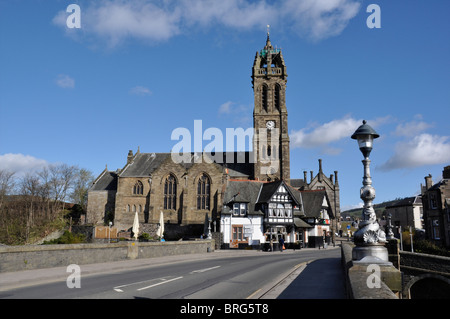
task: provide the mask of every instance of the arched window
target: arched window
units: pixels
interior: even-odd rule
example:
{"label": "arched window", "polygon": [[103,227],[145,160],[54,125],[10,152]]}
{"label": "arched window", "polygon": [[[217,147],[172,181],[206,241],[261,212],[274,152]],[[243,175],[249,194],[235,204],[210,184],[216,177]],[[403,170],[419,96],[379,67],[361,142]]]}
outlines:
{"label": "arched window", "polygon": [[262,89],[262,93],[261,98],[263,110],[264,109],[267,113],[268,109],[268,89],[266,85],[263,85]]}
{"label": "arched window", "polygon": [[164,209],[171,209],[175,210],[176,208],[176,180],[174,176],[170,175],[166,178],[164,186]]}
{"label": "arched window", "polygon": [[210,181],[207,175],[203,174],[199,179],[197,185],[197,209],[209,210],[210,198]]}
{"label": "arched window", "polygon": [[276,84],[275,87],[274,100],[276,109],[279,110],[280,110],[280,94],[281,88],[279,84]]}
{"label": "arched window", "polygon": [[143,185],[141,181],[137,181],[134,186],[133,189],[133,194],[136,195],[143,195]]}

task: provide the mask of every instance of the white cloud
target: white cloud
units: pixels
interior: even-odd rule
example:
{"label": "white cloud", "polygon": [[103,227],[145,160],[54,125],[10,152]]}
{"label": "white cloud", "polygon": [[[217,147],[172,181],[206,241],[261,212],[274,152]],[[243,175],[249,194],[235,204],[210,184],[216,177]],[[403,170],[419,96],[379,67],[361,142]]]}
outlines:
{"label": "white cloud", "polygon": [[75,86],[75,80],[69,76],[67,75],[61,74],[57,76],[56,83],[59,87],[64,88],[74,88]]}
{"label": "white cloud", "polygon": [[419,167],[419,166],[441,164],[450,162],[450,143],[449,141],[450,137],[434,135],[424,133],[414,137],[411,140],[398,142],[395,147],[395,151],[392,157],[390,158],[383,164],[376,168],[385,171],[390,171],[396,169]]}
{"label": "white cloud", "polygon": [[230,101],[227,102],[222,104],[219,108],[219,114],[231,114],[232,112],[232,107],[234,103]]}
{"label": "white cloud", "polygon": [[0,168],[4,170],[17,173],[14,175],[19,177],[27,173],[32,173],[41,169],[49,165],[49,163],[42,159],[38,159],[34,157],[29,155],[17,154],[7,153],[9,154],[0,155]]}
{"label": "white cloud", "polygon": [[421,121],[410,121],[412,122],[403,123],[399,124],[396,128],[394,135],[399,136],[407,136],[405,137],[415,136],[419,133],[433,126],[434,125]]}
{"label": "white cloud", "polygon": [[[180,34],[190,32],[192,27],[200,26],[203,30],[216,26],[244,30],[255,28],[264,28],[267,23],[271,24],[275,27],[282,22],[301,36],[317,40],[340,34],[345,28],[351,19],[356,16],[360,8],[360,2],[356,0],[288,0],[272,3],[262,0],[253,1],[247,0],[228,0],[224,1],[210,0],[169,0],[161,1],[139,0],[104,0],[93,2],[89,5],[82,8],[83,33],[103,38],[113,47],[130,38],[142,39],[152,42],[164,41]],[[66,11],[60,11],[53,19],[53,23],[67,30],[66,21],[67,15]]]}
{"label": "white cloud", "polygon": [[[290,135],[291,145],[292,147],[309,148],[321,147],[343,138],[349,138],[353,133],[361,124],[361,120],[357,120],[347,116],[344,118],[330,121],[319,126],[316,124],[312,126],[304,128],[298,131],[292,131]],[[333,153],[337,153],[335,149]]]}
{"label": "white cloud", "polygon": [[218,110],[218,116],[225,116],[233,119],[233,122],[244,126],[250,123],[252,119],[248,115],[252,108],[251,106],[237,103],[230,101],[228,101],[222,104],[221,104]]}
{"label": "white cloud", "polygon": [[281,9],[284,13],[285,17],[292,20],[294,30],[301,35],[305,35],[314,40],[319,40],[340,34],[348,24],[351,19],[356,16],[360,8],[360,2],[349,0],[305,0],[301,1],[295,0],[285,0]]}
{"label": "white cloud", "polygon": [[[343,139],[349,139],[355,131],[362,123],[362,119],[356,119],[347,115],[340,119],[336,119],[320,125],[316,123],[311,124],[304,128],[297,131],[293,130],[290,134],[290,145],[294,148],[321,148],[321,150],[324,154],[333,155],[337,155],[341,153],[342,149],[338,148],[334,145],[331,144]],[[389,122],[392,118],[388,114],[388,116],[376,118],[372,120],[368,120],[367,122],[371,127],[375,128]]]}
{"label": "white cloud", "polygon": [[130,89],[129,93],[134,95],[147,96],[152,94],[152,93],[148,88],[141,86],[137,86]]}

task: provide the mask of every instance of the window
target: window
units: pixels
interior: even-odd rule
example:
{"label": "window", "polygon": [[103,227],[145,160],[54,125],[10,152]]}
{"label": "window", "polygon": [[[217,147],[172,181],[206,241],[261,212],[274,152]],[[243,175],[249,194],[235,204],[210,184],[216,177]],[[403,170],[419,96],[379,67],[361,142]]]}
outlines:
{"label": "window", "polygon": [[238,241],[244,241],[244,236],[243,227],[242,225],[236,226],[238,225],[233,225],[232,230],[232,239]]}
{"label": "window", "polygon": [[430,200],[430,208],[433,209],[437,209],[437,203],[436,194],[434,193],[429,193],[430,197],[429,196]]}
{"label": "window", "polygon": [[136,195],[143,195],[143,186],[142,182],[138,181],[137,181],[133,187],[133,194]]}
{"label": "window", "polygon": [[284,203],[285,209],[285,217],[291,218],[292,216],[292,205],[287,203],[285,205]]}
{"label": "window", "polygon": [[262,90],[262,94],[261,98],[263,110],[264,109],[267,113],[268,109],[268,89],[266,85],[263,85]]}
{"label": "window", "polygon": [[176,208],[176,181],[174,175],[170,175],[166,178],[164,186],[164,209],[171,209],[175,210]]}
{"label": "window", "polygon": [[280,203],[269,203],[268,210],[268,217],[290,218],[292,218],[292,204],[290,203],[284,203],[286,204]]}
{"label": "window", "polygon": [[274,203],[269,203],[269,217],[273,217],[277,216],[275,214],[276,204]]}
{"label": "window", "polygon": [[439,220],[435,219],[433,220],[432,221],[432,236],[434,240],[439,240],[440,238],[440,233]]}
{"label": "window", "polygon": [[234,203],[233,206],[233,216],[246,216],[248,207],[247,203]]}
{"label": "window", "polygon": [[280,110],[280,85],[276,84],[275,89],[275,98],[274,96],[275,102],[275,106],[277,110]]}
{"label": "window", "polygon": [[199,179],[197,185],[197,209],[209,210],[210,208],[210,180],[206,174],[203,174]]}

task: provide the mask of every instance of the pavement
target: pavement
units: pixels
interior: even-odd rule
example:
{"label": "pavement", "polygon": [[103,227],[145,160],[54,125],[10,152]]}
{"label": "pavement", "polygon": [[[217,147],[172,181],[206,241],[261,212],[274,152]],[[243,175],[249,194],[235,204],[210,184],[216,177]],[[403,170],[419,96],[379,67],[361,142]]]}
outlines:
{"label": "pavement", "polygon": [[[299,264],[295,269],[280,275],[275,282],[262,288],[257,294],[253,295],[251,299],[346,299],[344,279],[340,256],[337,258],[323,258],[309,261]],[[152,265],[157,265],[184,261],[221,258],[225,256],[236,257],[263,254],[267,254],[267,252],[247,250],[217,250],[211,253],[180,255],[146,259],[127,260],[115,262],[81,265],[81,269],[83,276],[98,274],[106,269],[110,272],[119,272],[126,269],[145,267]],[[20,271],[16,272],[0,273],[0,291],[4,291],[36,284],[66,280],[68,275],[67,267],[57,267],[52,268]],[[327,249],[341,249],[339,244],[334,247],[329,245]],[[317,248],[304,248],[300,251],[317,250]],[[289,251],[285,253],[299,253]]]}

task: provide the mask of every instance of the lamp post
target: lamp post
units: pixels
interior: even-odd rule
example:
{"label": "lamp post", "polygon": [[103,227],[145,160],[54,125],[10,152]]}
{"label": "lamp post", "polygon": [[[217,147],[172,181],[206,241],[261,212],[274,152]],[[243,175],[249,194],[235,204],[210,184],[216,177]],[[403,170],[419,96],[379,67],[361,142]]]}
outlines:
{"label": "lamp post", "polygon": [[354,241],[356,246],[353,249],[352,256],[353,260],[359,260],[369,256],[375,257],[384,262],[388,260],[388,255],[386,247],[384,247],[386,240],[385,232],[381,228],[377,221],[375,212],[373,206],[373,201],[375,197],[375,190],[372,186],[372,180],[370,174],[370,161],[369,156],[373,148],[373,140],[379,137],[373,128],[369,126],[365,120],[362,125],[355,131],[351,138],[357,140],[360,150],[365,158],[362,161],[364,168],[363,186],[360,191],[360,197],[364,202],[364,206],[362,215],[362,219],[359,223],[358,228],[354,235]]}

